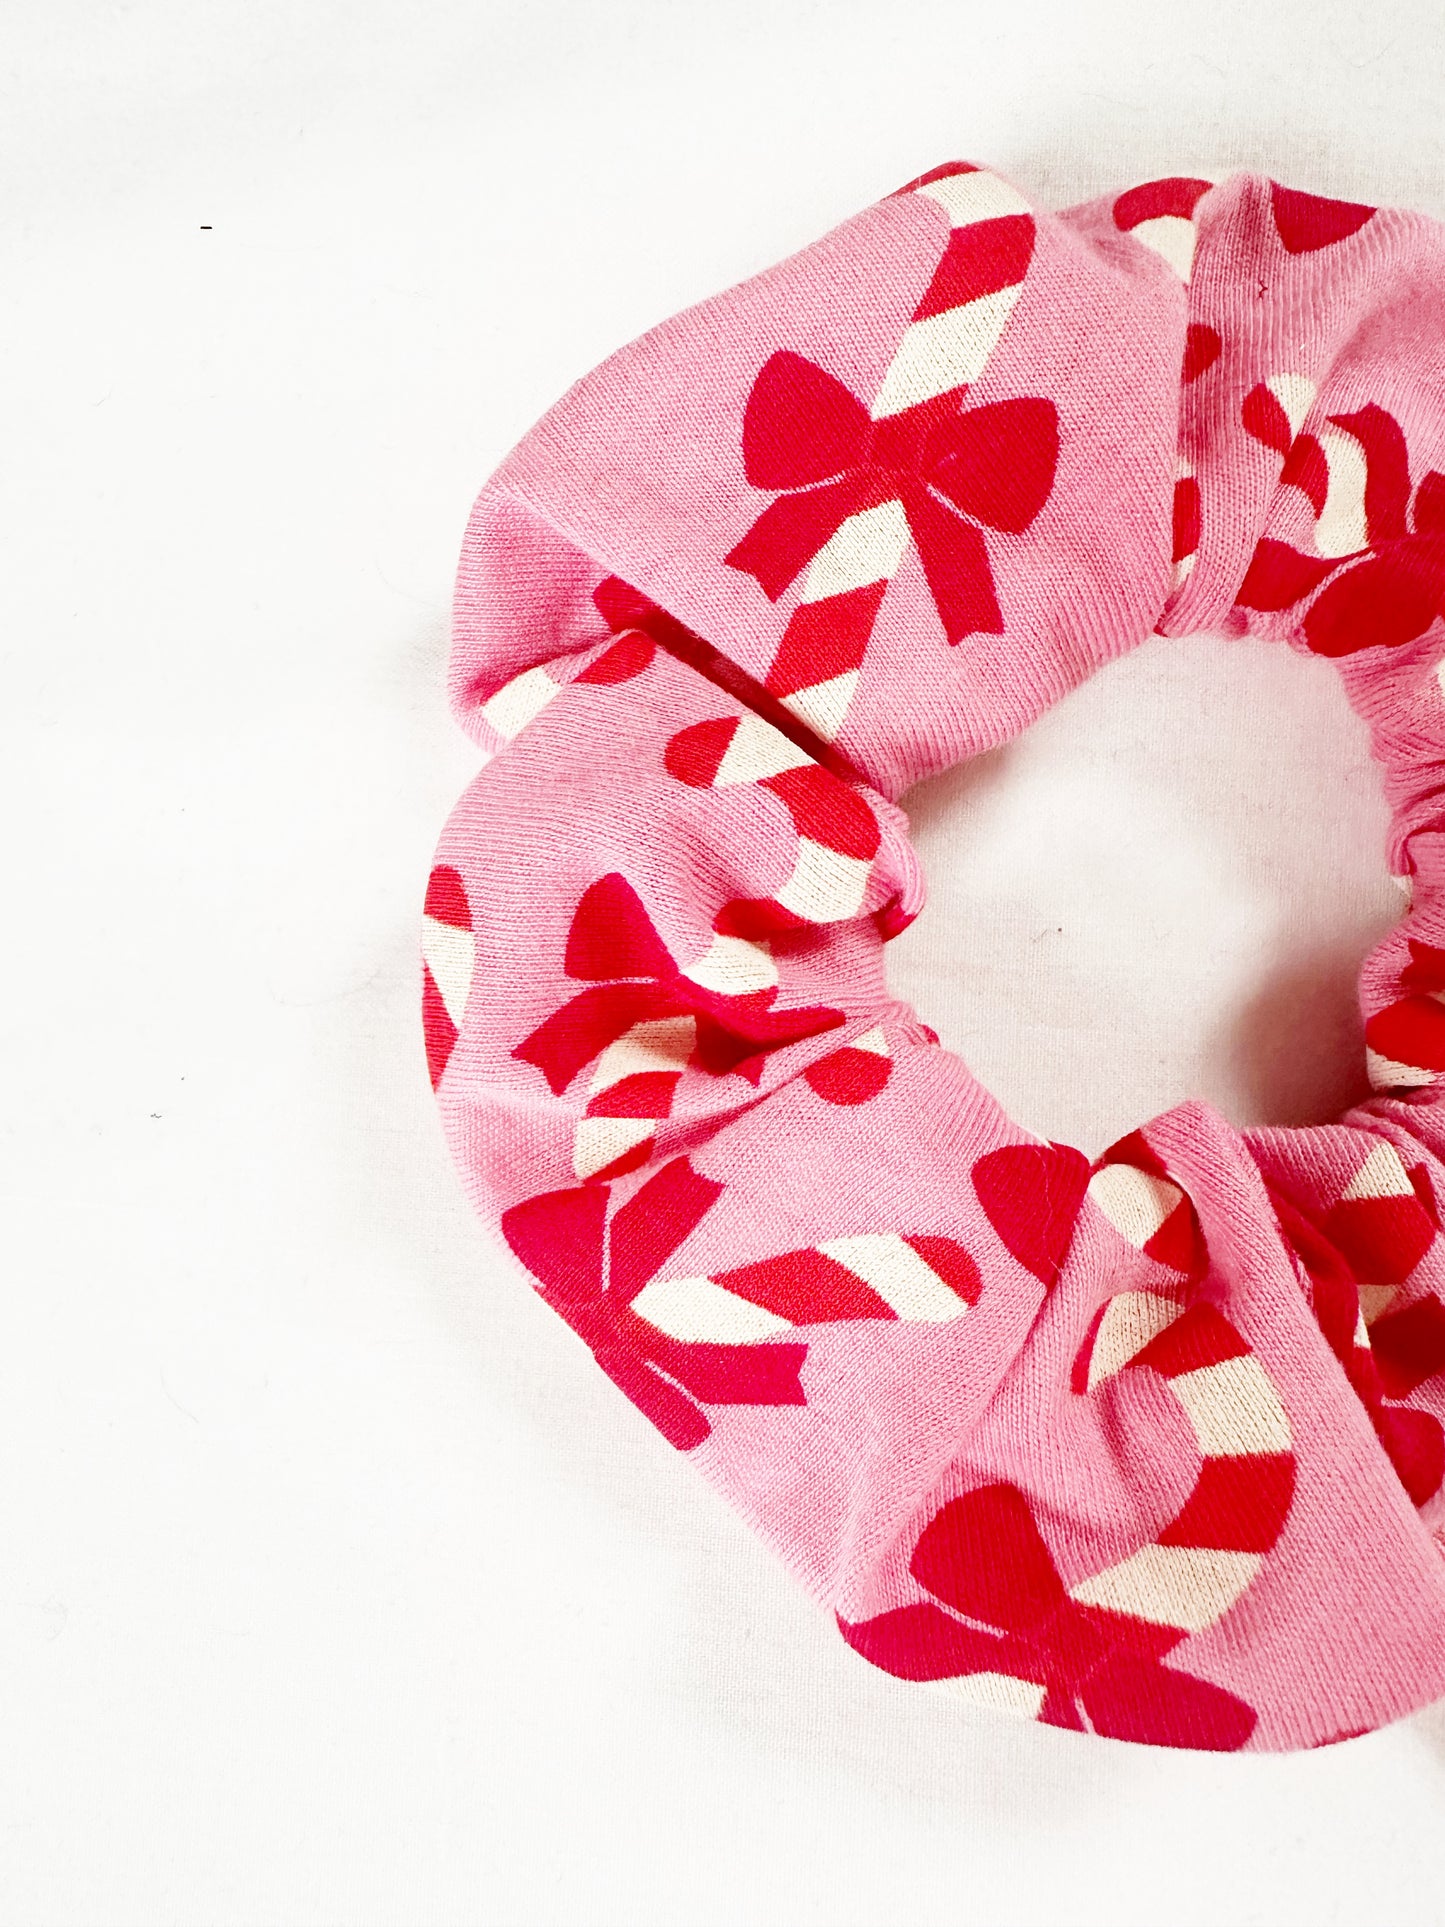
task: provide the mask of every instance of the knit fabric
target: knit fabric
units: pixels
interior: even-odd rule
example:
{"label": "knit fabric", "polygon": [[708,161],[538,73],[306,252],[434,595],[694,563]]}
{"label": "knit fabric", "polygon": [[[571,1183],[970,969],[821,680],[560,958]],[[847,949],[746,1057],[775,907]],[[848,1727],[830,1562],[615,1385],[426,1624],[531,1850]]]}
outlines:
{"label": "knit fabric", "polygon": [[[1373,1728],[1445,1693],[1445,1248],[1440,1228],[1445,1003],[1445,671],[1445,232],[1420,216],[1324,200],[1254,177],[1167,179],[1051,216],[990,171],[953,163],[920,178],[772,270],[662,325],[580,382],[515,449],[476,503],[459,568],[451,685],[457,716],[491,757],[446,825],[426,899],[423,1002],[427,1053],[450,1143],[475,1206],[623,1393],[744,1512],[874,1665],[1002,1709],[1115,1738],[1211,1749],[1313,1747]],[[1182,1104],[1090,1160],[1024,1133],[886,986],[883,946],[923,904],[899,795],[920,778],[1007,740],[1101,664],[1151,634],[1251,633],[1331,657],[1371,734],[1393,812],[1391,868],[1414,885],[1413,909],[1362,971],[1373,1098],[1330,1126],[1238,1131],[1203,1104]]]}

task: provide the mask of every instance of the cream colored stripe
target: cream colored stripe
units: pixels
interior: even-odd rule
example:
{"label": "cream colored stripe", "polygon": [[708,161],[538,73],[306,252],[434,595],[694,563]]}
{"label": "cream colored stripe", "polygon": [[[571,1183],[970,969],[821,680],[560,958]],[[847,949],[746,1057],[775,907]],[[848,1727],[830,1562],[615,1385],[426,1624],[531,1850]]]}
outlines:
{"label": "cream colored stripe", "polygon": [[1315,526],[1315,544],[1320,556],[1335,558],[1351,554],[1366,547],[1368,540],[1364,503],[1367,473],[1364,451],[1356,437],[1339,431],[1325,431],[1319,438],[1326,459],[1328,478],[1326,505]]}
{"label": "cream colored stripe", "polygon": [[1110,1301],[1097,1331],[1089,1362],[1088,1383],[1089,1391],[1116,1374],[1154,1338],[1181,1315],[1182,1306],[1158,1294],[1140,1291],[1120,1293]]}
{"label": "cream colored stripe", "polygon": [[474,969],[475,941],[472,933],[428,916],[422,918],[422,954],[453,1024],[460,1032]]}
{"label": "cream colored stripe", "polygon": [[1413,1196],[1413,1189],[1400,1157],[1392,1144],[1380,1141],[1373,1149],[1341,1194],[1342,1201]]}
{"label": "cream colored stripe", "polygon": [[1309,377],[1295,373],[1280,373],[1268,378],[1266,384],[1269,391],[1281,405],[1287,417],[1292,435],[1298,435],[1313,403],[1316,391],[1315,384]]}
{"label": "cream colored stripe", "polygon": [[1389,1059],[1367,1047],[1366,1055],[1368,1076],[1372,1087],[1378,1090],[1422,1087],[1435,1081],[1436,1072]]}
{"label": "cream colored stripe", "polygon": [[832,742],[840,732],[859,679],[859,671],[851,670],[839,676],[781,698],[784,707],[796,715],[825,741]]}
{"label": "cream colored stripe", "polygon": [[852,1039],[849,1047],[876,1054],[885,1058],[891,1058],[892,1053],[885,1034],[881,1028],[874,1028]]}
{"label": "cream colored stripe", "polygon": [[1029,203],[1011,184],[987,170],[980,169],[965,173],[945,176],[914,190],[920,195],[934,201],[944,208],[955,228],[1005,216],[1030,213]]}
{"label": "cream colored stripe", "polygon": [[593,1093],[609,1088],[631,1075],[652,1072],[676,1072],[684,1067],[696,1044],[696,1019],[689,1014],[636,1024],[602,1052],[593,1069],[588,1088]]}
{"label": "cream colored stripe", "polygon": [[1190,1547],[1167,1547],[1151,1544],[1121,1563],[1070,1589],[1070,1596],[1079,1603],[1136,1617],[1149,1623],[1174,1626],[1193,1633],[1202,1630],[1221,1617],[1255,1578],[1263,1562],[1261,1555]]}
{"label": "cream colored stripe", "polygon": [[819,923],[844,920],[857,914],[863,902],[872,865],[870,860],[851,858],[806,837],[798,838],[796,868],[786,884],[776,892],[776,901],[799,917]]}
{"label": "cream colored stripe", "polygon": [[574,1142],[573,1169],[578,1178],[585,1179],[604,1168],[625,1152],[645,1142],[653,1136],[657,1120],[626,1118],[595,1117],[578,1121]]}
{"label": "cream colored stripe", "polygon": [[511,740],[560,693],[560,687],[543,667],[538,666],[528,670],[504,685],[482,707],[481,713],[491,728],[507,740]]}
{"label": "cream colored stripe", "polygon": [[1163,215],[1144,220],[1128,230],[1132,238],[1148,247],[1162,258],[1186,284],[1190,279],[1196,242],[1196,229],[1192,219],[1175,215]]}
{"label": "cream colored stripe", "polygon": [[893,578],[910,535],[903,503],[894,499],[848,516],[813,558],[804,584],[803,599],[812,603]]}
{"label": "cream colored stripe", "polygon": [[658,1329],[681,1341],[744,1344],[767,1338],[779,1331],[791,1329],[790,1321],[731,1292],[706,1277],[653,1280],[632,1300],[632,1309]]}
{"label": "cream colored stripe", "polygon": [[979,1671],[938,1682],[938,1686],[952,1696],[987,1709],[1032,1719],[1037,1718],[1047,1695],[1045,1686],[1012,1675]]}
{"label": "cream colored stripe", "polygon": [[749,714],[741,717],[713,781],[713,787],[726,787],[764,779],[812,763],[812,758],[761,717]]}
{"label": "cream colored stripe", "polygon": [[1203,1455],[1207,1457],[1282,1453],[1289,1450],[1292,1442],[1288,1418],[1267,1374],[1254,1354],[1245,1354],[1171,1378],[1169,1384],[1190,1417]]}
{"label": "cream colored stripe", "polygon": [[895,414],[978,378],[998,341],[1019,295],[1021,284],[1011,286],[911,324],[906,331],[872,408],[876,420]]}
{"label": "cream colored stripe", "polygon": [[1129,1164],[1105,1165],[1095,1173],[1088,1184],[1088,1195],[1125,1239],[1140,1250],[1159,1230],[1181,1201],[1183,1194],[1179,1188],[1166,1180]]}
{"label": "cream colored stripe", "polygon": [[706,953],[681,974],[706,989],[727,995],[742,995],[772,987],[779,982],[779,973],[771,955],[762,944],[750,940],[718,935]]}
{"label": "cream colored stripe", "polygon": [[902,1320],[935,1323],[951,1322],[968,1312],[968,1303],[950,1288],[902,1238],[895,1234],[862,1234],[824,1242],[818,1249],[860,1276]]}

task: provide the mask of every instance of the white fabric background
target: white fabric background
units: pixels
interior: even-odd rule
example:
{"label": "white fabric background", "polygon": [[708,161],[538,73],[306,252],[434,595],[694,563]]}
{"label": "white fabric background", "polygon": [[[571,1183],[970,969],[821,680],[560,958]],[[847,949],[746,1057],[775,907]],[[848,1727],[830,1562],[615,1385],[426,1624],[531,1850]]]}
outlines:
{"label": "white fabric background", "polygon": [[[575,376],[663,315],[769,263],[933,162],[985,157],[1054,205],[1182,166],[1258,165],[1304,188],[1445,212],[1438,1],[1180,0],[654,0],[500,5],[499,0],[17,0],[6,12],[3,89],[3,825],[11,916],[0,956],[5,1292],[0,1367],[0,1916],[19,1927],[352,1927],[953,1922],[990,1927],[1439,1922],[1445,1915],[1445,1708],[1345,1748],[1284,1760],[1164,1755],[991,1720],[873,1674],[592,1365],[463,1208],[436,1129],[418,1039],[415,925],[434,835],[474,762],[441,697],[448,584],[470,496],[509,444]],[[1191,1091],[1243,1118],[1311,1119],[1348,1097],[1356,1072],[1351,973],[1399,906],[1382,866],[1379,787],[1326,665],[1205,640],[1154,645],[1100,676],[1023,741],[913,798],[934,903],[899,948],[895,979],[1030,1126],[1094,1147]]]}

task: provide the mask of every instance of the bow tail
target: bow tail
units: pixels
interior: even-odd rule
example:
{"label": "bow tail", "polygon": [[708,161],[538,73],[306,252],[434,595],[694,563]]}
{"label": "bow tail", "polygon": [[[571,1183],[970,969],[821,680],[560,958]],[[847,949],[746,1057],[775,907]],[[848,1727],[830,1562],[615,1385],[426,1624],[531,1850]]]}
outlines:
{"label": "bow tail", "polygon": [[981,530],[946,508],[924,487],[909,487],[905,494],[905,505],[913,538],[949,644],[956,645],[968,635],[1005,633],[987,550]]}
{"label": "bow tail", "polygon": [[681,1341],[650,1334],[640,1342],[649,1360],[703,1403],[725,1405],[804,1405],[806,1401],[799,1370],[807,1354],[807,1344],[769,1341],[749,1345]]}
{"label": "bow tail", "polygon": [[594,1357],[608,1377],[678,1451],[691,1451],[711,1433],[711,1423],[697,1405],[648,1362],[629,1349],[611,1343],[594,1347]]}
{"label": "bow tail", "polygon": [[725,1185],[694,1171],[687,1157],[676,1158],[656,1172],[614,1213],[610,1234],[610,1300],[626,1307],[686,1239],[722,1193]]}
{"label": "bow tail", "polygon": [[1235,1751],[1245,1745],[1258,1721],[1253,1707],[1210,1681],[1123,1653],[1114,1657],[1080,1688],[1078,1696],[1095,1732],[1111,1738],[1191,1750]]}
{"label": "bow tail", "polygon": [[567,1308],[595,1303],[601,1292],[606,1231],[607,1193],[605,1187],[591,1186],[545,1193],[516,1204],[501,1215],[501,1231],[512,1252],[543,1286],[551,1302],[575,1323]]}

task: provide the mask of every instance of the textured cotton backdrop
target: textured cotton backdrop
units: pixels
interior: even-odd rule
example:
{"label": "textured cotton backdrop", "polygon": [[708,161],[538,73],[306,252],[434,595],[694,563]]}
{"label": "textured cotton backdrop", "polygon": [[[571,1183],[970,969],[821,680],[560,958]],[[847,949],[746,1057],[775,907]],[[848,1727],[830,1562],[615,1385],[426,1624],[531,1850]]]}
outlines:
{"label": "textured cotton backdrop", "polygon": [[[1219,6],[789,0],[580,5],[62,4],[16,11],[0,85],[5,307],[0,763],[11,917],[1,953],[6,1334],[0,1365],[0,1914],[31,1927],[772,1923],[1390,1923],[1434,1927],[1445,1900],[1445,1708],[1359,1743],[1303,1758],[1216,1760],[1100,1746],[915,1695],[854,1659],[765,1551],[660,1443],[470,1219],[435,1125],[417,1026],[416,922],[435,831],[474,763],[442,701],[446,599],[469,500],[508,446],[577,375],[659,318],[758,269],[943,157],[984,157],[1052,206],[1162,173],[1255,166],[1308,190],[1445,214],[1438,96],[1445,32],[1434,4]],[[1020,741],[908,798],[933,900],[894,951],[893,982],[1026,1125],[1091,1151],[1191,1091],[1240,1121],[1321,1118],[1357,1094],[1353,969],[1399,908],[1380,856],[1384,803],[1329,666],[1249,643],[1155,642],[1099,676]]]}

